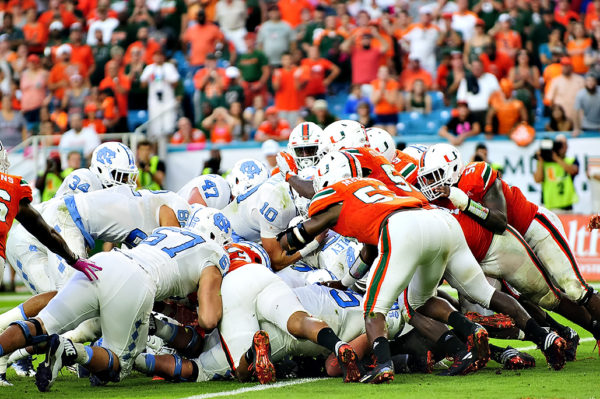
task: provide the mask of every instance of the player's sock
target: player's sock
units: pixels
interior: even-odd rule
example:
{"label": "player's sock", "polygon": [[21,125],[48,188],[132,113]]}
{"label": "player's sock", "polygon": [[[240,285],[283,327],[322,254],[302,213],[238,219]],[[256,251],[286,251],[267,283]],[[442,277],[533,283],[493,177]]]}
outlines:
{"label": "player's sock", "polygon": [[78,342],[80,343],[93,341],[101,335],[100,318],[93,318],[83,322],[73,330],[67,332],[62,336],[74,342]]}
{"label": "player's sock", "polygon": [[173,341],[177,335],[179,328],[179,326],[160,319],[155,317],[154,320],[156,330],[157,331],[153,334],[159,337],[165,341],[169,343],[173,342]]}
{"label": "player's sock", "polygon": [[28,348],[22,348],[13,352],[9,357],[9,363],[11,364],[23,359],[28,357],[33,354],[31,353],[26,349]]}
{"label": "player's sock", "polygon": [[71,345],[76,354],[74,359],[75,363],[77,363],[85,366],[89,363],[93,355],[93,351],[92,347],[84,345],[80,343],[74,343],[66,339],[65,348],[65,352],[68,353],[67,346]]}
{"label": "player's sock", "polygon": [[441,352],[447,357],[454,357],[457,353],[467,351],[467,347],[452,331],[448,331],[441,336],[436,343],[436,352]]}
{"label": "player's sock", "polygon": [[543,346],[545,338],[548,333],[544,328],[540,327],[538,323],[532,318],[527,321],[525,328],[525,332],[526,338],[539,345]]}
{"label": "player's sock", "polygon": [[337,355],[337,350],[339,346],[343,343],[330,327],[325,327],[320,330],[317,336],[317,343],[322,346],[326,348],[332,352]]}
{"label": "player's sock", "polygon": [[449,315],[448,320],[448,324],[455,329],[456,333],[463,337],[469,336],[473,331],[476,325],[465,316],[461,312],[455,311]]}
{"label": "player's sock", "polygon": [[388,363],[391,359],[391,354],[389,342],[387,338],[383,337],[379,337],[374,340],[373,347],[373,352],[376,358],[378,364]]}
{"label": "player's sock", "polygon": [[149,375],[153,375],[155,368],[155,355],[146,353],[138,355],[134,363],[134,368],[139,371]]}
{"label": "player's sock", "polygon": [[492,344],[490,343],[489,345],[491,358],[494,359],[495,359],[499,358],[506,349]]}
{"label": "player's sock", "polygon": [[0,333],[4,331],[12,322],[18,321],[27,320],[27,317],[23,309],[23,304],[20,305],[0,315]]}
{"label": "player's sock", "polygon": [[551,329],[556,331],[561,337],[570,336],[570,329],[567,327],[559,323],[554,319],[547,313],[545,319]]}

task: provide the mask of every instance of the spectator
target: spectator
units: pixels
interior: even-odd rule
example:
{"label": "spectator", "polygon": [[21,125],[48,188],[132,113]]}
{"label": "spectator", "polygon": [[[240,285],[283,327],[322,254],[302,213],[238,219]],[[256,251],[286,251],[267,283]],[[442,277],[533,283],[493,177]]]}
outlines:
{"label": "spectator", "polygon": [[517,52],[516,59],[516,65],[510,69],[508,78],[512,83],[513,89],[517,91],[516,98],[520,99],[523,103],[528,105],[530,116],[529,120],[532,121],[535,109],[537,105],[536,90],[540,89],[540,74],[538,68],[530,63],[530,58],[527,50],[522,49]]}
{"label": "spectator", "polygon": [[458,146],[462,144],[466,138],[478,135],[481,131],[481,126],[479,122],[470,112],[467,102],[463,101],[458,101],[457,112],[447,124],[441,127],[438,133],[441,137],[445,138],[451,145]]}
{"label": "spectator", "polygon": [[275,92],[274,106],[279,111],[282,118],[287,120],[289,124],[295,125],[298,119],[300,110],[304,103],[304,97],[301,93],[306,86],[307,81],[305,72],[300,68],[293,65],[291,55],[288,52],[281,57],[282,67],[277,69],[273,72],[272,85]]}
{"label": "spectator", "polygon": [[59,105],[62,100],[69,83],[69,78],[73,75],[81,75],[79,67],[70,63],[71,52],[71,48],[68,44],[64,44],[59,46],[56,51],[57,61],[50,71],[48,81],[48,89],[52,92],[54,101]]}
{"label": "spectator", "polygon": [[245,99],[245,89],[246,83],[241,80],[239,69],[234,66],[230,66],[225,69],[225,75],[228,82],[227,87],[224,93],[224,102],[225,106],[229,109],[232,104],[237,102],[240,103],[244,103]]}
{"label": "spectator", "polygon": [[463,58],[465,65],[470,65],[470,60],[480,58],[484,51],[484,49],[492,43],[492,39],[485,31],[485,21],[479,18],[476,22],[474,33],[472,37],[467,41],[465,41],[464,54],[464,58]]}
{"label": "spectator", "polygon": [[73,171],[82,167],[82,160],[81,153],[77,151],[72,151],[67,154],[67,167],[62,171],[61,176],[63,179],[67,176]]}
{"label": "spectator", "polygon": [[507,77],[511,67],[514,65],[514,59],[503,53],[497,52],[495,43],[493,42],[484,49],[484,53],[480,57],[480,59],[483,64],[485,72],[493,74],[498,80]]}
{"label": "spectator", "polygon": [[426,90],[433,90],[433,80],[431,74],[427,71],[421,67],[419,59],[412,56],[410,56],[408,65],[402,72],[399,78],[401,84],[404,91],[411,91],[413,86],[414,82],[418,79],[422,80],[425,85]]}
{"label": "spectator", "polygon": [[82,76],[78,74],[74,74],[69,77],[69,86],[66,90],[61,103],[61,108],[66,111],[68,115],[76,113],[80,114],[83,113],[86,101],[90,94],[90,90],[88,87],[84,87],[84,80]]}
{"label": "spectator", "polygon": [[136,36],[137,40],[132,43],[128,46],[124,56],[124,63],[128,65],[131,61],[132,53],[137,48],[142,54],[142,59],[145,64],[151,64],[153,60],[154,53],[159,50],[161,46],[159,42],[153,38],[149,37],[149,28],[146,26],[141,26],[138,30]]}
{"label": "spectator", "polygon": [[471,73],[466,75],[461,81],[457,93],[457,101],[466,101],[470,115],[480,125],[485,123],[485,118],[487,111],[490,96],[496,91],[500,89],[498,81],[494,75],[490,73],[484,72],[483,63],[479,60],[473,60]]}
{"label": "spectator", "polygon": [[177,122],[178,129],[173,135],[170,140],[170,144],[206,143],[206,138],[203,132],[199,129],[194,128],[189,118],[185,117],[181,117]]}
{"label": "spectator", "polygon": [[27,68],[23,71],[20,82],[21,98],[21,110],[25,119],[30,127],[39,124],[40,120],[40,111],[45,102],[47,90],[48,72],[40,66],[40,59],[36,54],[32,54],[27,57]]}
{"label": "spectator", "polygon": [[143,53],[140,48],[133,48],[130,54],[131,58],[130,62],[125,67],[124,72],[130,83],[130,89],[128,93],[128,115],[127,119],[129,131],[134,131],[137,127],[148,119],[148,91],[141,80],[141,76],[146,65],[145,64],[142,57]]}
{"label": "spectator", "polygon": [[45,25],[48,28],[52,22],[56,20],[61,21],[64,28],[69,28],[73,23],[77,22],[77,19],[73,13],[63,8],[60,0],[49,0],[48,5],[48,10],[44,12],[39,16],[38,21]]}
{"label": "spectator", "polygon": [[92,127],[83,127],[83,121],[81,115],[81,114],[76,113],[69,116],[69,121],[71,129],[65,132],[60,139],[59,148],[63,155],[71,151],[75,151],[76,150],[82,152],[88,161],[93,151],[100,143],[100,141],[96,133]]}
{"label": "spectator", "polygon": [[295,48],[293,30],[287,22],[281,20],[281,14],[278,6],[272,3],[268,7],[268,20],[261,25],[258,34],[257,42],[260,48],[268,58],[270,66],[277,67],[282,64],[282,58],[283,54],[289,52]]}
{"label": "spectator", "polygon": [[152,190],[161,190],[163,186],[166,170],[166,164],[156,155],[152,144],[148,141],[140,141],[137,145],[136,159],[139,171],[138,180],[138,185],[140,188]]}
{"label": "spectator", "polygon": [[542,144],[542,149],[536,153],[537,161],[537,166],[533,176],[536,183],[541,183],[542,189],[542,202],[545,207],[554,211],[572,211],[573,204],[579,201],[573,182],[573,178],[579,173],[579,164],[576,158],[566,156],[568,146],[566,136],[559,134],[554,141],[546,140]]}
{"label": "spectator", "polygon": [[247,49],[245,45],[244,38],[247,32],[245,25],[248,12],[245,1],[241,0],[219,0],[216,5],[216,19],[226,39],[234,45],[237,52],[241,53],[245,53]]}
{"label": "spectator", "polygon": [[280,118],[278,110],[274,107],[269,107],[266,111],[266,120],[261,123],[254,138],[255,141],[262,142],[271,139],[278,141],[286,141],[291,133],[289,122],[285,118]]}
{"label": "spectator", "polygon": [[13,109],[11,96],[7,94],[0,94],[1,98],[0,123],[1,141],[6,148],[14,147],[27,138],[26,122],[21,113]]}
{"label": "spectator", "polygon": [[473,36],[475,28],[476,23],[478,18],[477,14],[476,14],[468,10],[469,6],[468,0],[457,0],[456,5],[459,9],[452,15],[452,19],[451,28],[459,32],[464,40],[469,40]]}
{"label": "spectator", "polygon": [[559,23],[566,27],[567,27],[570,21],[574,19],[574,20],[579,21],[580,19],[579,15],[575,12],[570,9],[570,2],[567,0],[558,0],[556,8],[554,12],[554,19]]}
{"label": "spectator", "polygon": [[573,68],[571,59],[567,57],[563,57],[560,61],[562,68],[562,73],[551,81],[545,98],[550,106],[557,104],[562,106],[565,111],[567,118],[572,120],[576,117],[575,106],[575,99],[577,94],[584,86],[584,79],[580,76],[573,73]]}
{"label": "spectator", "polygon": [[452,28],[452,20],[453,18],[452,13],[443,13],[442,26],[441,28],[442,32],[439,37],[437,45],[440,52],[442,53],[447,52],[458,51],[462,51],[463,47],[463,37],[461,33],[456,30]]}
{"label": "spectator", "polygon": [[6,35],[0,35],[0,69],[2,73],[2,76],[0,80],[0,90],[5,94],[10,94],[12,91],[12,72],[9,61],[14,55],[10,48],[10,44]]}
{"label": "spectator", "polygon": [[196,90],[194,94],[194,109],[197,123],[201,121],[205,105],[203,103],[208,103],[210,110],[225,104],[223,96],[228,84],[228,79],[224,68],[217,67],[217,62],[215,54],[207,54],[205,62],[205,67],[197,71],[194,76],[194,86]]}
{"label": "spectator", "polygon": [[327,93],[327,89],[340,73],[340,68],[330,61],[320,57],[319,51],[316,46],[310,45],[312,46],[308,46],[308,57],[303,59],[300,66],[303,67],[308,75],[308,81],[305,90],[305,94],[319,99],[324,99]]}
{"label": "spectator", "polygon": [[402,40],[409,42],[409,57],[419,60],[424,69],[432,76],[435,76],[437,67],[436,62],[436,46],[440,32],[440,28],[432,23],[433,19],[432,14],[433,8],[429,5],[419,7],[420,17],[421,21],[410,25],[407,31],[402,36]]}
{"label": "spectator", "polygon": [[493,35],[496,45],[496,52],[507,55],[510,58],[514,58],[516,51],[522,47],[522,43],[520,34],[514,30],[512,28],[513,21],[511,17],[508,13],[505,13],[500,15],[496,26],[490,31],[490,35]]}
{"label": "spectator", "polygon": [[[550,35],[553,30],[558,29],[559,31],[559,39],[563,34],[566,28],[555,20],[553,11],[547,8],[542,10],[542,21],[533,26],[528,36],[527,47],[531,54],[536,55],[539,53],[541,45],[549,42]],[[539,60],[535,59],[535,64],[539,63]]]}
{"label": "spectator", "polygon": [[201,9],[197,15],[197,23],[188,27],[185,32],[182,38],[183,42],[190,45],[189,58],[189,63],[193,72],[204,66],[205,62],[206,56],[215,52],[217,44],[221,42],[224,38],[223,34],[215,24],[207,20],[205,12]]}
{"label": "spectator", "polygon": [[171,63],[165,62],[165,57],[161,49],[154,54],[154,63],[145,67],[140,78],[142,85],[148,87],[148,104],[149,124],[148,133],[152,136],[168,134],[174,130],[178,104],[174,89],[178,82],[180,77],[175,67]]}
{"label": "spectator", "polygon": [[63,180],[62,176],[61,155],[56,151],[52,151],[49,155],[46,161],[46,169],[36,179],[35,186],[39,191],[41,195],[41,201],[44,202],[53,198],[61,184]]}
{"label": "spectator", "polygon": [[12,45],[14,49],[24,41],[24,36],[23,31],[19,28],[14,26],[13,19],[13,14],[9,12],[5,12],[3,16],[3,24],[1,29],[0,34],[6,34],[9,41]]}
{"label": "spectator", "polygon": [[545,128],[547,131],[562,132],[566,132],[574,130],[574,124],[572,120],[566,117],[565,111],[562,106],[558,105],[554,105],[551,109],[550,121],[546,124]]}
{"label": "spectator", "polygon": [[81,75],[87,80],[95,68],[94,57],[91,47],[83,42],[82,24],[78,22],[71,25],[70,38],[69,42],[71,49],[71,63],[75,64],[79,66]]}
{"label": "spectator", "polygon": [[276,158],[277,154],[281,151],[281,149],[277,141],[272,139],[264,141],[261,147],[262,153],[265,158],[266,162],[270,172],[277,167],[277,162]]}
{"label": "spectator", "polygon": [[312,11],[313,7],[311,3],[307,0],[279,0],[278,3],[278,8],[281,13],[281,18],[293,28],[300,24],[301,20],[300,18],[301,12],[305,9]]}
{"label": "spectator", "polygon": [[[388,49],[388,44],[380,35],[378,31],[375,27],[371,27],[370,31],[359,35],[355,32],[344,41],[340,46],[340,50],[345,53],[350,54],[351,58],[352,80],[352,84],[367,84],[376,79],[378,67],[381,65],[381,59]],[[378,48],[372,46],[373,38],[377,39],[382,45]],[[354,43],[358,40],[358,43]]]}
{"label": "spectator", "polygon": [[513,83],[509,80],[505,78],[500,81],[500,86],[501,90],[497,91],[491,95],[489,102],[490,107],[486,117],[485,132],[487,135],[494,134],[499,134],[504,135],[508,134],[521,122],[528,122],[528,112],[523,102],[513,97]]}
{"label": "spectator", "polygon": [[387,66],[379,66],[377,79],[371,82],[373,89],[370,100],[374,104],[375,120],[375,125],[387,131],[392,135],[396,135],[396,125],[398,122],[398,113],[401,107],[402,98],[399,94],[399,85],[395,80],[390,77]]}
{"label": "spectator", "polygon": [[588,74],[585,79],[585,87],[578,92],[575,99],[575,103],[574,136],[578,135],[583,131],[591,131],[596,132],[600,131],[600,93],[598,90],[597,79],[594,75]]}
{"label": "spectator", "polygon": [[406,110],[409,111],[420,112],[418,113],[429,114],[432,110],[432,100],[430,96],[425,89],[425,84],[421,79],[417,79],[413,84],[412,89],[408,95],[406,103]]}
{"label": "spectator", "polygon": [[91,48],[94,59],[94,64],[99,67],[93,69],[89,77],[90,78],[90,82],[93,86],[97,86],[104,77],[105,73],[103,66],[111,59],[111,47],[103,43],[101,39],[102,31],[98,29],[95,33],[97,37],[97,44]]}
{"label": "spectator", "polygon": [[561,40],[561,29],[555,27],[550,33],[547,43],[544,43],[539,46],[539,57],[542,67],[543,71],[547,66],[553,62],[552,58],[552,54],[555,53],[566,54],[566,49],[564,45]]}
{"label": "spectator", "polygon": [[266,110],[265,101],[262,96],[256,96],[253,101],[252,106],[245,109],[243,115],[244,120],[250,125],[251,129],[257,129],[262,122],[266,119]]}
{"label": "spectator", "polygon": [[118,110],[118,115],[119,119],[114,129],[116,131],[127,131],[128,99],[128,95],[131,85],[129,80],[125,74],[120,71],[119,65],[117,65],[115,61],[109,61],[106,66],[107,70],[106,77],[100,82],[99,89],[102,90],[109,88],[114,92]]}
{"label": "spectator", "polygon": [[108,45],[111,41],[112,34],[119,24],[118,19],[109,15],[110,0],[98,0],[97,15],[97,19],[90,23],[88,27],[88,35],[86,41],[88,45],[93,46],[97,44],[98,39],[95,33],[97,29],[102,31],[102,42]]}
{"label": "spectator", "polygon": [[234,120],[233,129],[233,139],[240,141],[246,141],[249,139],[252,127],[245,118],[243,108],[241,102],[234,102],[230,104],[229,113]]}
{"label": "spectator", "polygon": [[339,61],[339,57],[340,53],[339,48],[341,44],[346,39],[347,35],[343,30],[338,29],[337,24],[337,19],[335,15],[327,15],[325,18],[325,25],[324,29],[315,32],[315,36],[313,42],[314,45],[318,47],[321,57],[326,58],[334,62]]}
{"label": "spectator", "polygon": [[366,128],[375,127],[375,121],[371,117],[371,107],[368,101],[360,101],[358,104],[356,114],[357,112],[357,121],[363,125]]}
{"label": "spectator", "polygon": [[588,68],[584,61],[584,55],[591,46],[592,40],[586,36],[586,32],[582,23],[575,23],[573,30],[574,39],[567,42],[567,52],[571,59],[573,66],[573,72],[580,74],[584,74],[587,72]]}
{"label": "spectator", "polygon": [[216,107],[212,113],[202,121],[202,128],[210,132],[210,139],[213,144],[230,143],[233,139],[233,132],[235,121],[233,117],[228,112],[226,108],[222,107]]}
{"label": "spectator", "polygon": [[346,100],[346,103],[344,109],[344,113],[349,115],[350,114],[356,114],[357,112],[358,105],[363,102],[366,103],[370,110],[370,101],[368,97],[363,95],[361,91],[361,86],[357,84],[355,85],[351,85],[349,94]]}
{"label": "spectator", "polygon": [[326,101],[321,99],[317,99],[313,104],[311,108],[311,113],[304,119],[308,122],[311,122],[316,124],[322,129],[326,128],[330,124],[336,121],[336,117],[328,111],[328,105]]}
{"label": "spectator", "polygon": [[202,175],[210,174],[214,174],[223,175],[223,171],[220,169],[221,165],[221,156],[219,148],[212,148],[210,152],[209,158],[205,162],[203,166]]}
{"label": "spectator", "polygon": [[443,89],[444,95],[445,103],[455,107],[456,103],[456,98],[461,81],[466,77],[466,71],[463,60],[462,53],[455,51],[451,53],[450,65],[450,69],[447,76],[446,81],[446,86],[444,90]]}
{"label": "spectator", "polygon": [[250,32],[245,35],[244,40],[247,52],[238,57],[236,66],[240,71],[242,79],[247,83],[247,89],[245,95],[246,104],[251,104],[255,95],[259,95],[264,97],[267,93],[266,88],[270,73],[269,62],[265,54],[260,50],[256,49],[256,33]]}
{"label": "spectator", "polygon": [[587,72],[594,75],[598,79],[600,79],[600,23],[596,23],[594,27],[592,33],[591,41],[591,45],[586,51],[584,58],[585,65],[589,68]]}
{"label": "spectator", "polygon": [[23,28],[25,42],[28,46],[29,50],[34,53],[41,53],[48,38],[48,27],[38,20],[36,7],[26,10],[26,22]]}
{"label": "spectator", "polygon": [[83,127],[90,127],[94,129],[98,134],[102,134],[106,133],[106,126],[101,118],[98,118],[98,113],[99,113],[97,105],[93,102],[88,102],[84,107],[83,112],[85,116],[83,123]]}

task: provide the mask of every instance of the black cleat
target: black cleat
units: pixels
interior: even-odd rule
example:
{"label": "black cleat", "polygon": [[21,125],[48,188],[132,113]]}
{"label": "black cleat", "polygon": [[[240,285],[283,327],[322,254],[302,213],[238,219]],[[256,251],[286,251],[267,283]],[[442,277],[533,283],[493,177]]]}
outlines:
{"label": "black cleat", "polygon": [[478,370],[485,367],[490,358],[490,351],[489,347],[488,334],[486,330],[480,325],[475,323],[476,327],[470,336],[467,337],[467,347],[470,352],[472,352],[475,357],[475,364]]}
{"label": "black cleat", "polygon": [[40,392],[48,392],[55,381],[59,372],[63,366],[73,365],[76,357],[76,352],[71,341],[56,334],[52,334],[50,338],[44,361],[39,365],[36,374],[36,385]]}
{"label": "black cleat", "polygon": [[358,380],[362,383],[369,383],[373,384],[388,383],[394,380],[394,367],[391,359],[390,361],[382,364],[380,363],[376,364],[374,368],[366,373]]}
{"label": "black cleat", "polygon": [[566,361],[570,362],[571,361],[575,361],[576,359],[577,348],[579,344],[580,338],[576,331],[569,327],[567,327],[569,333],[559,335],[564,339],[566,343],[565,354]]}
{"label": "black cleat", "polygon": [[557,371],[563,369],[566,361],[565,356],[566,344],[565,340],[552,331],[545,337],[544,344],[542,351],[546,358],[549,368],[552,368]]}
{"label": "black cleat", "polygon": [[343,371],[344,379],[344,383],[353,382],[358,382],[361,376],[361,373],[357,364],[358,358],[355,352],[349,344],[345,343],[338,348],[337,357],[339,364]]}
{"label": "black cleat", "polygon": [[474,372],[478,370],[476,354],[471,351],[464,351],[459,353],[454,357],[454,361],[448,369],[437,374],[440,376],[448,376],[465,375]]}

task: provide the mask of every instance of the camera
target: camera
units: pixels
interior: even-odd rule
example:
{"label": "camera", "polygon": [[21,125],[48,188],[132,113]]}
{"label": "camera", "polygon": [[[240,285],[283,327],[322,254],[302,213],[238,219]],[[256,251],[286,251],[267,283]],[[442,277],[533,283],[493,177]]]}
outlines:
{"label": "camera", "polygon": [[562,144],[561,142],[550,139],[542,139],[540,147],[540,155],[544,162],[553,162],[553,153],[557,153],[560,151]]}

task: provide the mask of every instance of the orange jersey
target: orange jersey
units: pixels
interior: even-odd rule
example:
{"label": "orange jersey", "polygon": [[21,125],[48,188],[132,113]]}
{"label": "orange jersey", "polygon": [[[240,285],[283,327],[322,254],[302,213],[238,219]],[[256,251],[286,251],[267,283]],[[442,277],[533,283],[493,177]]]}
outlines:
{"label": "orange jersey", "polygon": [[396,156],[391,162],[394,167],[399,174],[410,184],[414,185],[417,181],[418,169],[418,161],[409,155],[399,150],[396,150]]}
{"label": "orange jersey", "polygon": [[9,175],[4,173],[0,173],[0,257],[6,258],[5,252],[7,235],[19,210],[19,205],[22,200],[32,201],[32,190],[21,177]]}
{"label": "orange jersey", "polygon": [[[501,180],[503,193],[506,201],[507,218],[507,222],[517,230],[522,235],[524,235],[534,218],[538,210],[538,206],[528,201],[522,193],[519,188],[510,186],[505,182]],[[497,172],[492,169],[490,165],[484,162],[472,162],[467,165],[459,181],[458,186],[463,191],[473,200],[481,203],[484,197],[497,178]]]}
{"label": "orange jersey", "polygon": [[383,183],[398,196],[404,197],[408,196],[413,197],[427,204],[427,200],[422,193],[406,181],[388,160],[379,153],[372,149],[365,147],[350,149],[343,150],[355,155],[361,164],[361,168],[370,170],[369,178],[378,180]]}
{"label": "orange jersey", "polygon": [[341,204],[342,208],[338,220],[332,230],[343,236],[356,238],[360,242],[377,246],[380,235],[381,225],[388,216],[399,209],[414,208],[422,208],[428,203],[416,197],[400,197],[396,195],[378,180],[367,178],[352,178],[343,180],[322,190],[314,195],[309,207],[309,216],[313,216],[335,204]]}

